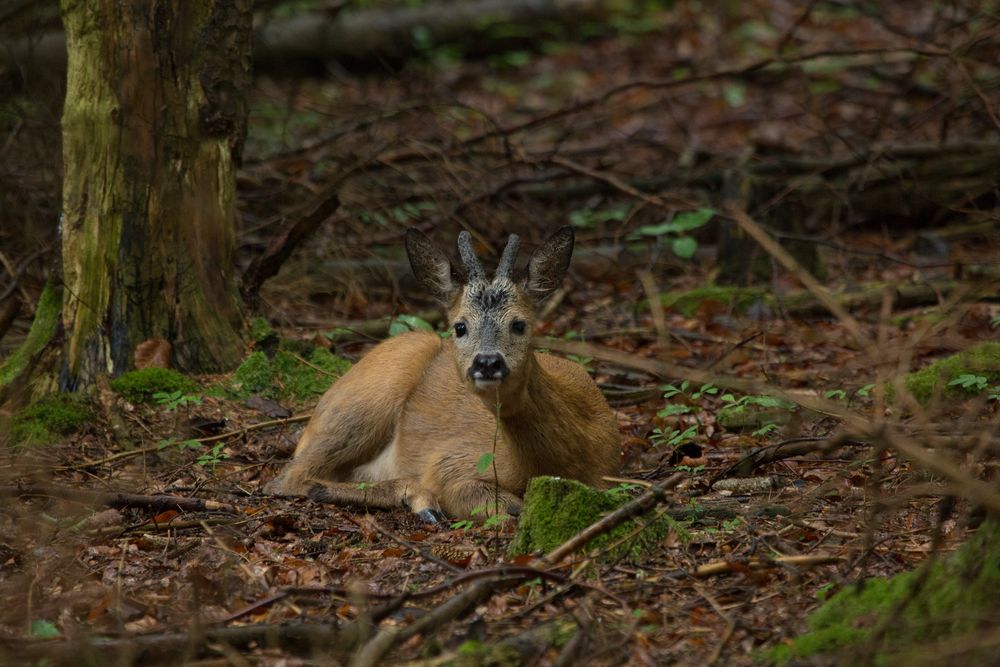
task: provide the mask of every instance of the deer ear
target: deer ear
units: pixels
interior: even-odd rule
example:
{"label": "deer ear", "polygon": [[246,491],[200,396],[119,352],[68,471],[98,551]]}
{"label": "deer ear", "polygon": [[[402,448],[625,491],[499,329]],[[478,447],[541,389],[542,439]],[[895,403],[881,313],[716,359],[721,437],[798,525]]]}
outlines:
{"label": "deer ear", "polygon": [[574,245],[574,233],[571,227],[565,226],[558,230],[533,252],[527,264],[523,286],[530,298],[537,303],[543,300],[560,287],[568,269]]}
{"label": "deer ear", "polygon": [[429,240],[426,235],[414,228],[409,228],[406,233],[405,246],[412,270],[419,282],[434,298],[447,304],[460,287],[460,283],[453,275],[453,270],[448,257]]}

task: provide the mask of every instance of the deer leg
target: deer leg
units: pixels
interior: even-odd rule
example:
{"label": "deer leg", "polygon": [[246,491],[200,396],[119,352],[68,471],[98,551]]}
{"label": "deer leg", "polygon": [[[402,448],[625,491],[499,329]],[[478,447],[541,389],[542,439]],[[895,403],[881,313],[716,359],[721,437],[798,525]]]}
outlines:
{"label": "deer leg", "polygon": [[481,480],[460,480],[446,485],[440,495],[441,504],[448,515],[460,518],[473,518],[482,519],[499,514],[506,514],[510,516],[519,516],[523,502],[517,495],[498,487],[495,483]]}
{"label": "deer leg", "polygon": [[427,523],[436,523],[444,520],[439,504],[431,492],[419,484],[418,480],[402,478],[371,483],[365,482],[333,482],[313,479],[307,493],[309,497],[318,502],[357,506],[365,508],[388,509],[407,507]]}

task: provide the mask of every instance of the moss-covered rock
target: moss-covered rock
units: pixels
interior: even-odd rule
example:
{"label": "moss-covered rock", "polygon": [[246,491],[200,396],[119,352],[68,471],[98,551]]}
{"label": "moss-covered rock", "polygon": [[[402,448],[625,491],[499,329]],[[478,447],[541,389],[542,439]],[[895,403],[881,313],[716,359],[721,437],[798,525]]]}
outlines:
{"label": "moss-covered rock", "polygon": [[[529,482],[517,530],[509,550],[512,555],[549,552],[609,512],[619,507],[630,499],[628,494],[619,489],[600,491],[576,481],[552,477],[536,477]],[[654,520],[647,516],[627,522],[592,541],[588,548],[594,550],[610,547],[602,557],[613,560],[623,555],[640,556],[657,547],[674,522],[668,517],[664,516]],[[638,534],[632,535],[641,526],[646,526]]]}
{"label": "moss-covered rock", "polygon": [[[944,398],[961,398],[969,395],[969,391],[957,386],[949,386],[949,382],[965,374],[972,374],[985,377],[991,385],[1000,384],[1000,343],[992,342],[984,342],[958,353],[937,361],[922,369],[908,374],[904,380],[905,387],[922,405],[939,395]],[[893,392],[890,386],[888,390],[890,397]]]}
{"label": "moss-covered rock", "polygon": [[297,400],[305,400],[315,398],[325,392],[333,382],[350,368],[351,362],[319,346],[304,354],[294,352],[286,348],[278,350],[271,359],[263,352],[252,352],[234,373],[230,386],[233,392],[239,396],[262,395],[272,398],[289,398]]}
{"label": "moss-covered rock", "polygon": [[134,403],[148,403],[153,401],[154,393],[170,393],[179,391],[186,394],[194,392],[197,388],[197,383],[175,370],[163,368],[146,368],[128,372],[111,381],[110,385],[113,390],[127,400]]}
{"label": "moss-covered rock", "polygon": [[14,418],[12,426],[12,435],[15,443],[28,444],[46,444],[76,431],[94,417],[92,413],[79,395],[63,394],[56,394],[45,398],[25,408]]}
{"label": "moss-covered rock", "polygon": [[[776,647],[769,654],[770,659],[779,664],[819,654],[836,654],[839,664],[857,664],[851,655],[875,651],[875,665],[905,664],[909,658],[925,656],[926,646],[933,642],[974,633],[987,627],[994,628],[1000,615],[1000,522],[992,520],[984,523],[973,537],[956,552],[931,565],[928,573],[918,570],[904,573],[890,579],[873,579],[840,591],[809,617],[809,631],[788,644]],[[996,658],[995,649],[983,648],[979,652],[963,653],[959,665],[994,665]],[[886,619],[890,621],[873,646],[867,646],[874,630],[881,627]]]}

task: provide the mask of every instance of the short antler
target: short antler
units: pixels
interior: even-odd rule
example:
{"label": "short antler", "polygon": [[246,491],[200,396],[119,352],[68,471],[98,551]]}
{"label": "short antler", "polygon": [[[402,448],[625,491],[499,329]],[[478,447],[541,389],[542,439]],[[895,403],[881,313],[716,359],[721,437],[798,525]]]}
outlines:
{"label": "short antler", "polygon": [[511,274],[517,255],[519,247],[519,237],[515,234],[511,234],[504,250],[502,256],[495,274],[495,278],[510,278]]}
{"label": "short antler", "polygon": [[466,270],[468,280],[485,279],[485,272],[471,245],[471,236],[468,231],[463,231],[459,234],[457,244],[461,260]]}

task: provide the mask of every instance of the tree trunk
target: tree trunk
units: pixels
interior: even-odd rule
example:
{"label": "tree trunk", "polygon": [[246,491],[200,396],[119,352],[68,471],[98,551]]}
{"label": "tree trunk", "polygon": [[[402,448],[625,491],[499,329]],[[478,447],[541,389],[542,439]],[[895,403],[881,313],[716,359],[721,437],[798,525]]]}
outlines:
{"label": "tree trunk", "polygon": [[130,367],[136,344],[160,336],[173,344],[173,364],[187,371],[215,371],[235,366],[242,353],[244,320],[234,280],[234,216],[235,176],[245,139],[252,36],[251,0],[143,0],[121,3],[104,0],[61,0],[69,54],[63,129],[65,177],[63,195],[62,243],[64,284],[63,320],[66,333],[65,386],[72,389],[102,374],[119,374]]}

